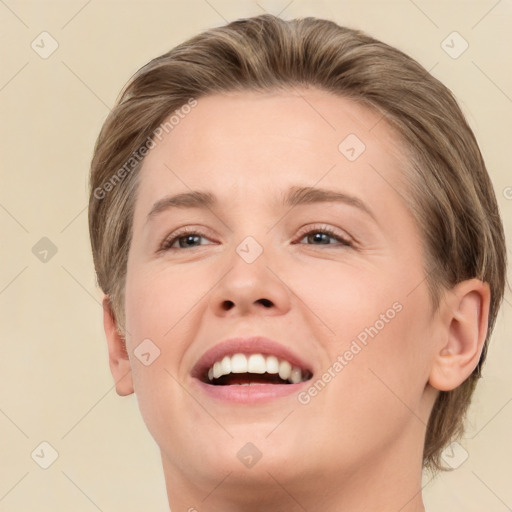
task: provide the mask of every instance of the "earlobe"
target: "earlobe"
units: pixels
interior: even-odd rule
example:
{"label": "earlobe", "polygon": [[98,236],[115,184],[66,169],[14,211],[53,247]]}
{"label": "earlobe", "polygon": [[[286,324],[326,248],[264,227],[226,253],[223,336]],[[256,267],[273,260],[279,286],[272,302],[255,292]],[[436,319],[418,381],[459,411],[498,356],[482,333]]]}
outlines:
{"label": "earlobe", "polygon": [[440,317],[442,321],[441,337],[435,349],[434,360],[430,375],[429,384],[441,391],[449,391],[454,389],[464,382],[471,374],[478,364],[482,353],[487,333],[490,302],[490,288],[488,284],[475,278],[459,283],[451,290],[447,300],[443,303]]}
{"label": "earlobe", "polygon": [[109,356],[109,364],[112,375],[114,379],[118,395],[123,396],[129,395],[134,392],[133,383],[129,358],[126,348],[126,342],[119,332],[117,327],[117,323],[114,315],[109,297],[105,295],[102,302],[103,310],[104,328],[107,340]]}

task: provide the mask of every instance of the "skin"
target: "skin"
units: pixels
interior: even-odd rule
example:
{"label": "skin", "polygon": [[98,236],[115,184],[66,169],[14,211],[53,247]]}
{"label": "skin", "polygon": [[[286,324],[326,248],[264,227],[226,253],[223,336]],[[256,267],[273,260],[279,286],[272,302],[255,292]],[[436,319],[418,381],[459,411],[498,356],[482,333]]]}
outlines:
{"label": "skin", "polygon": [[[398,137],[380,115],[349,100],[313,88],[264,93],[244,92],[203,97],[185,118],[150,151],[143,164],[134,213],[133,236],[128,261],[125,297],[126,345],[115,329],[115,317],[104,299],[104,324],[109,346],[110,366],[120,396],[135,392],[145,424],[160,447],[170,505],[173,511],[345,511],[424,512],[421,494],[422,452],[427,422],[438,391],[453,389],[463,382],[476,366],[485,340],[489,303],[489,286],[473,278],[444,293],[439,311],[432,312],[425,278],[421,236],[402,198],[408,193],[404,172],[406,164]],[[202,392],[190,376],[191,368],[207,349],[232,336],[264,335],[288,347],[312,365],[317,380],[366,328],[373,325],[395,302],[403,307],[351,361],[305,406],[295,394],[262,404],[233,404],[212,399]],[[373,212],[376,220],[354,206],[333,202],[287,207],[280,205],[281,194],[292,186],[317,186],[358,196]],[[220,201],[213,209],[172,208],[145,220],[154,203],[166,195],[194,190],[211,191]],[[159,252],[161,241],[186,225],[203,235],[194,243]],[[339,144],[352,132],[367,146],[357,160],[350,162],[338,149]],[[133,351],[147,337],[160,349],[160,356],[147,366],[136,358]],[[263,253],[249,265],[235,249],[249,235],[263,247]],[[236,453],[250,441],[263,455],[251,469],[244,466]],[[305,233],[327,227],[337,234],[323,243]],[[341,244],[337,235],[353,241],[352,247]]]}

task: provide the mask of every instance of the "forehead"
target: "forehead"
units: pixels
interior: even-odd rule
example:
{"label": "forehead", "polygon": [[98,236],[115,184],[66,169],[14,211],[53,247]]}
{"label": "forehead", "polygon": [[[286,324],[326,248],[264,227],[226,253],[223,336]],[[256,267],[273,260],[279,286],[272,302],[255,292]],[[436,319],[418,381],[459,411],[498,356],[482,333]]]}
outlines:
{"label": "forehead", "polygon": [[250,201],[264,196],[268,202],[277,202],[290,184],[342,188],[371,199],[383,194],[396,195],[400,184],[404,159],[400,140],[380,114],[343,97],[313,88],[284,91],[242,92],[209,95],[198,99],[196,106],[172,118],[173,123],[167,123],[143,162],[137,207],[148,210],[149,205],[166,191],[176,193],[198,188],[212,190],[221,199],[236,199]]}

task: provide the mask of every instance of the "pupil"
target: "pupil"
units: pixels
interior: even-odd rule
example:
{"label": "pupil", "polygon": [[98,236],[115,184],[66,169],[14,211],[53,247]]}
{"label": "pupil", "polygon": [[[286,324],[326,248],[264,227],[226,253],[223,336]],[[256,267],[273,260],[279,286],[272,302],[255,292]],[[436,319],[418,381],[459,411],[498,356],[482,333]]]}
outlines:
{"label": "pupil", "polygon": [[[186,235],[188,236],[184,237],[185,241],[185,246],[190,245],[192,245],[187,243],[189,242],[194,242],[194,239],[196,242],[199,237],[198,235]],[[183,248],[183,245],[182,246]]]}
{"label": "pupil", "polygon": [[321,242],[329,244],[328,243],[328,239],[325,233],[316,233],[311,237],[313,238],[315,242]]}

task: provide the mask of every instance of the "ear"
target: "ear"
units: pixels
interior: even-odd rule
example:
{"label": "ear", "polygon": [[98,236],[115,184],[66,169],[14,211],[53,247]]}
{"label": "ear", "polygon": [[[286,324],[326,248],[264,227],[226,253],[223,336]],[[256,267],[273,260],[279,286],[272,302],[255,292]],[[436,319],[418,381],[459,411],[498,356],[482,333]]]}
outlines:
{"label": "ear", "polygon": [[102,302],[103,310],[104,328],[108,344],[109,360],[110,369],[115,382],[117,394],[122,396],[131,395],[134,391],[130,362],[126,348],[126,343],[118,329],[117,323],[114,315],[109,297],[105,295]]}
{"label": "ear", "polygon": [[430,375],[429,383],[435,388],[441,391],[449,391],[454,389],[464,382],[478,365],[487,333],[490,302],[490,290],[489,285],[475,278],[461,282],[449,291],[446,299],[440,307],[440,318],[442,323],[441,334],[434,356],[434,360]]}

